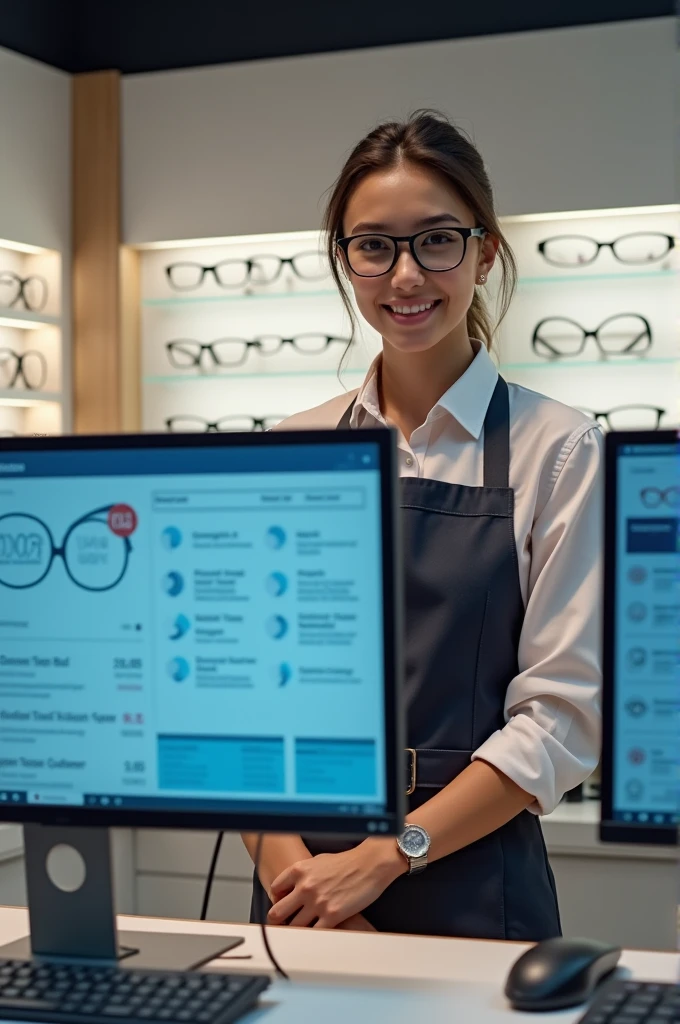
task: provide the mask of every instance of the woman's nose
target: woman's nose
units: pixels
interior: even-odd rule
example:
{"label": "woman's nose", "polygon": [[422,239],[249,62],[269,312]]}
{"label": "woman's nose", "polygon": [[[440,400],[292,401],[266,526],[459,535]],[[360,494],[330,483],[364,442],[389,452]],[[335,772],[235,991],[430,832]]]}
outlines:
{"label": "woman's nose", "polygon": [[424,281],[424,276],[422,270],[416,262],[410,251],[407,249],[400,253],[392,272],[392,285],[404,287],[411,285],[421,285]]}

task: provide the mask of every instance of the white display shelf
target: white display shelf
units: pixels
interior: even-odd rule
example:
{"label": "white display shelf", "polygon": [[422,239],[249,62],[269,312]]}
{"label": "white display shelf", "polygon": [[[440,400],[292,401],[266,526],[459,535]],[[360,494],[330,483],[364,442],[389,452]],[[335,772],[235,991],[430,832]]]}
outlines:
{"label": "white display shelf", "polygon": [[0,307],[0,327],[9,327],[28,330],[38,329],[47,326],[61,327],[61,318],[56,316],[39,314],[31,311],[7,309]]}
{"label": "white display shelf", "polygon": [[13,388],[7,389],[0,389],[0,405],[6,406],[23,407],[28,407],[40,405],[47,403],[61,403],[63,399],[62,392],[32,391],[24,391]]}
{"label": "white display shelf", "polygon": [[293,299],[297,300],[322,297],[332,297],[337,298],[338,294],[335,289],[276,292],[246,293],[235,295],[181,296],[175,296],[160,298],[147,298],[142,300],[142,305],[148,307],[165,307],[240,302],[250,302],[264,300]]}
{"label": "white display shelf", "polygon": [[520,362],[509,361],[500,363],[499,368],[501,372],[508,370],[560,370],[564,372],[570,369],[581,368],[611,372],[612,368],[654,365],[680,365],[680,350],[677,357],[626,357],[597,360],[582,360],[562,359]]}
{"label": "white display shelf", "polygon": [[538,285],[569,284],[588,284],[606,281],[610,282],[635,280],[640,281],[649,280],[657,282],[664,280],[671,281],[680,277],[680,270],[673,268],[658,270],[634,271],[627,272],[589,273],[583,271],[579,273],[571,273],[551,274],[535,276],[520,276],[517,283],[519,287]]}
{"label": "white display shelf", "polygon": [[[190,377],[184,377],[177,375],[148,375],[143,378],[145,384],[194,385],[199,382],[209,382],[217,380],[223,380],[236,381],[240,379],[255,379],[315,377],[338,377],[337,367],[332,369],[308,370],[285,370],[277,371],[273,370],[248,372],[205,373]],[[369,367],[365,368],[349,368],[341,371],[340,378],[347,376],[358,376],[364,379]]]}

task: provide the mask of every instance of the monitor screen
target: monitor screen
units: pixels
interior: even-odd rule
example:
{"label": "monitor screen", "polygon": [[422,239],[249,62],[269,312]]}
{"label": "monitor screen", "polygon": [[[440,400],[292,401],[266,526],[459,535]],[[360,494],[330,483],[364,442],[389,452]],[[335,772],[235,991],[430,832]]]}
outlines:
{"label": "monitor screen", "polygon": [[396,678],[392,437],[388,431],[318,435],[279,432],[249,436],[65,440],[48,445],[5,442],[0,450],[0,818],[83,821],[82,814],[128,823],[210,823],[236,827],[392,833],[398,827]]}
{"label": "monitor screen", "polygon": [[673,433],[608,435],[608,460],[606,531],[605,686],[605,757],[603,817],[609,824],[607,838],[646,842],[673,840],[678,818],[680,751],[680,438]]}

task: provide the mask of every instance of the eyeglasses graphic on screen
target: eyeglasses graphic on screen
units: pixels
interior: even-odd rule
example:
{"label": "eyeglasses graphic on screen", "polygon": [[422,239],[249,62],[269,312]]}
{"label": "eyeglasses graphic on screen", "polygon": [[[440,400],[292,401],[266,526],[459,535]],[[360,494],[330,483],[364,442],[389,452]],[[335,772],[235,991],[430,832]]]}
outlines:
{"label": "eyeglasses graphic on screen", "polygon": [[238,288],[247,284],[260,285],[270,284],[278,279],[285,265],[289,266],[293,273],[302,280],[320,280],[328,275],[328,264],[324,253],[312,249],[287,258],[271,255],[257,255],[247,259],[227,259],[209,267],[195,262],[179,262],[166,266],[165,271],[170,286],[175,290],[186,291],[199,288],[210,274],[221,288]]}
{"label": "eyeglasses graphic on screen", "polygon": [[0,516],[0,585],[13,589],[25,589],[36,586],[46,578],[56,558],[61,558],[68,576],[75,585],[87,591],[96,592],[111,590],[121,582],[127,570],[132,546],[129,537],[137,527],[137,515],[128,505],[113,504],[100,507],[82,516],[69,526],[59,547],[55,543],[52,533],[44,521],[30,514],[14,512]]}
{"label": "eyeglasses graphic on screen", "polygon": [[641,501],[645,508],[652,509],[656,509],[665,506],[675,510],[680,508],[680,486],[677,485],[662,489],[654,487],[649,487],[643,488],[640,492]]}
{"label": "eyeglasses graphic on screen", "polygon": [[166,343],[166,350],[170,363],[178,369],[205,368],[205,362],[208,358],[214,366],[227,367],[243,365],[251,351],[264,356],[274,355],[281,352],[287,345],[302,355],[316,355],[324,352],[334,343],[349,344],[349,339],[315,333],[304,333],[291,338],[269,335],[252,340],[233,338],[219,339],[210,343],[203,343],[190,339],[179,339]]}
{"label": "eyeglasses graphic on screen", "polygon": [[235,415],[227,416],[213,422],[195,415],[177,415],[164,420],[168,431],[178,433],[248,432],[269,430],[284,419],[285,415],[277,415],[259,418],[245,415]]}
{"label": "eyeglasses graphic on screen", "polygon": [[41,352],[32,350],[20,354],[9,348],[0,347],[0,386],[7,388],[13,388],[21,380],[26,388],[30,390],[38,390],[44,385],[47,374],[47,367],[45,359]]}
{"label": "eyeglasses graphic on screen", "polygon": [[551,317],[541,320],[534,329],[531,344],[536,354],[547,359],[557,359],[575,356],[582,353],[589,338],[594,340],[602,356],[619,355],[639,356],[652,346],[652,329],[648,321],[642,315],[626,313],[609,317],[593,330],[588,330],[572,319],[564,317]]}
{"label": "eyeglasses graphic on screen", "polygon": [[659,428],[661,419],[666,414],[667,410],[649,405],[637,404],[630,404],[615,407],[605,411],[599,412],[584,408],[578,407],[581,412],[595,420],[599,421],[607,430],[646,429],[655,430]]}
{"label": "eyeglasses graphic on screen", "polygon": [[46,280],[39,276],[30,276],[26,278],[22,278],[12,271],[0,271],[0,307],[11,308],[21,301],[26,310],[37,312],[43,309],[47,301],[48,292]]}
{"label": "eyeglasses graphic on screen", "polygon": [[554,236],[538,243],[538,251],[548,263],[554,266],[568,268],[587,266],[595,261],[603,248],[609,248],[616,260],[623,264],[634,266],[646,265],[661,260],[675,247],[676,241],[674,237],[659,232],[637,232],[623,235],[611,242],[600,242],[587,236],[571,235]]}
{"label": "eyeglasses graphic on screen", "polygon": [[359,277],[377,277],[390,272],[395,265],[399,256],[399,243],[407,243],[413,259],[423,269],[435,272],[443,272],[454,269],[461,264],[465,256],[468,239],[472,237],[483,238],[487,233],[483,227],[467,228],[446,228],[429,228],[410,236],[395,236],[379,233],[365,233],[338,239],[337,244],[343,251],[350,269]]}

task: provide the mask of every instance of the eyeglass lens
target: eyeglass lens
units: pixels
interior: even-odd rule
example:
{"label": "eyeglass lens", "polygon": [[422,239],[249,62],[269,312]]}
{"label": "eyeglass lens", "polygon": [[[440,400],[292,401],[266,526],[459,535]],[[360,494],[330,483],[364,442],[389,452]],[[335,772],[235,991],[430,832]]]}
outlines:
{"label": "eyeglass lens", "polygon": [[[465,254],[466,244],[465,237],[453,230],[439,229],[435,231],[422,232],[414,238],[414,247],[417,258],[425,270],[442,271],[453,269],[461,263]],[[367,234],[357,236],[351,239],[347,247],[347,259],[352,270],[360,276],[379,276],[388,271],[394,263],[397,243],[387,235],[377,234],[373,235]]]}
{"label": "eyeglass lens", "polygon": [[643,318],[635,314],[624,314],[607,319],[594,332],[589,332],[579,324],[566,318],[557,317],[544,319],[535,329],[532,343],[536,353],[546,358],[575,356],[582,352],[589,336],[594,337],[601,351],[605,354],[631,354],[636,355],[650,347],[652,340],[649,325]]}
{"label": "eyeglass lens", "polygon": [[20,355],[10,348],[0,348],[0,385],[6,388],[13,388],[21,378],[25,387],[31,390],[41,389],[46,378],[46,362],[41,352],[30,350]]}
{"label": "eyeglass lens", "polygon": [[622,263],[632,265],[643,265],[655,262],[663,258],[674,246],[673,238],[657,232],[637,232],[621,236],[612,242],[601,243],[587,236],[571,235],[556,236],[539,243],[539,250],[547,262],[559,267],[576,267],[589,265],[596,260],[602,248],[610,248],[615,258]]}

